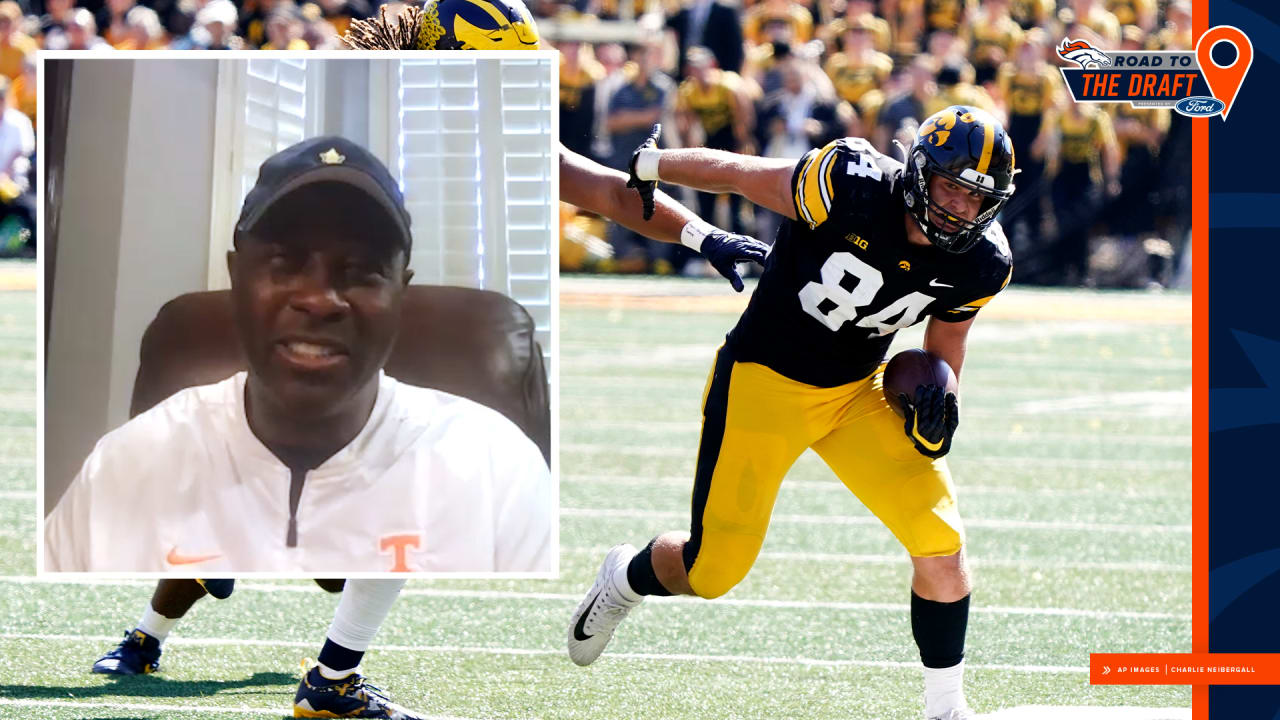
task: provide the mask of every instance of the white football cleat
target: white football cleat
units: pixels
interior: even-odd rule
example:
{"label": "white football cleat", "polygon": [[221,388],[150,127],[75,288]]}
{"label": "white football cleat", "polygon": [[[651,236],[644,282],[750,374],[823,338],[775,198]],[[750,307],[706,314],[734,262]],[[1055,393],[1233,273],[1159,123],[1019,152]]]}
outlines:
{"label": "white football cleat", "polygon": [[568,632],[568,651],[572,661],[581,666],[589,665],[598,658],[609,641],[618,625],[643,598],[633,600],[624,597],[613,581],[613,576],[620,568],[624,568],[638,552],[630,544],[621,544],[611,548],[605,559],[592,586],[571,617]]}

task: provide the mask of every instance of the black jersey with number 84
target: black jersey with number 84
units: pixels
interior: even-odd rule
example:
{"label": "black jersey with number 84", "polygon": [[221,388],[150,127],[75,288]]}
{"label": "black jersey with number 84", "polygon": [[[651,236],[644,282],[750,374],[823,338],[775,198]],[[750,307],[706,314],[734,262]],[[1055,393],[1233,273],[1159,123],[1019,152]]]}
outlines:
{"label": "black jersey with number 84", "polygon": [[845,138],[809,152],[799,162],[791,180],[797,220],[783,222],[749,306],[727,338],[737,362],[758,362],[791,379],[816,386],[831,387],[865,378],[883,361],[895,331],[930,317],[953,323],[969,319],[1008,283],[1011,275],[1011,256],[999,223],[992,224],[981,242],[963,254],[908,243],[901,181],[902,163],[876,152],[864,138]]}

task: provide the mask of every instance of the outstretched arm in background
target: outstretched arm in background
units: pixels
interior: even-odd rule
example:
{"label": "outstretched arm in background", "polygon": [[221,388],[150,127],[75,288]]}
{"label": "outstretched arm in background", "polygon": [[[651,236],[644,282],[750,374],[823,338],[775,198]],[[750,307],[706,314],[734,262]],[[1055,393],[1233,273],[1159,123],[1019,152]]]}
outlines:
{"label": "outstretched arm in background", "polygon": [[644,201],[627,185],[628,175],[608,168],[560,146],[560,200],[603,216],[627,228],[659,241],[683,244],[700,253],[741,293],[744,285],[735,267],[737,262],[752,261],[763,264],[768,251],[767,245],[749,237],[733,234],[710,225],[660,190],[654,191],[652,218],[646,219]]}

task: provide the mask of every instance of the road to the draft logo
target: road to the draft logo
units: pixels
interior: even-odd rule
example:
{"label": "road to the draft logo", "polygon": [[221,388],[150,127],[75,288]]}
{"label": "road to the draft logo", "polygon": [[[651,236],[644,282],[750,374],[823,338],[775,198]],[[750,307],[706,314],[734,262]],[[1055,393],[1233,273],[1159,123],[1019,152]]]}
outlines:
{"label": "road to the draft logo", "polygon": [[[1132,107],[1167,107],[1187,116],[1198,117],[1219,114],[1225,119],[1252,61],[1252,44],[1243,32],[1232,26],[1216,26],[1200,37],[1194,51],[1103,51],[1082,40],[1064,39],[1056,50],[1060,57],[1079,66],[1060,69],[1075,102],[1129,102]],[[1235,49],[1236,57],[1229,65],[1219,65],[1213,58],[1212,50],[1224,42]]]}

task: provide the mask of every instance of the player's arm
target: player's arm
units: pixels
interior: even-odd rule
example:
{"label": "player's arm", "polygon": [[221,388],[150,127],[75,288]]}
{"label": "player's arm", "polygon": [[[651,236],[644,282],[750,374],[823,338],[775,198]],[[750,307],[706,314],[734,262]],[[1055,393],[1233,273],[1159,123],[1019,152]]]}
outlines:
{"label": "player's arm", "polygon": [[797,218],[790,184],[796,164],[795,160],[752,156],[705,148],[690,148],[673,150],[643,149],[633,161],[637,176],[642,181],[660,180],[716,194],[730,192],[741,195],[757,205],[770,209],[792,220]]}
{"label": "player's arm", "polygon": [[947,322],[931,317],[927,323],[923,345],[925,350],[944,359],[952,369],[958,381],[965,356],[967,337],[970,328],[976,318],[972,317],[959,322]]}
{"label": "player's arm", "polygon": [[[957,395],[937,385],[918,386],[912,398],[900,393],[899,397],[904,413],[904,432],[921,454],[934,459],[945,456],[950,450],[952,438],[959,424],[959,409]],[[967,334],[975,318],[971,316],[963,320],[952,322],[931,317],[926,327],[923,349],[946,360],[958,379],[964,359]]]}
{"label": "player's arm", "polygon": [[580,208],[603,216],[629,229],[663,242],[680,243],[683,226],[700,219],[694,213],[660,190],[654,192],[654,215],[647,222],[643,216],[643,206],[635,201],[634,191],[627,187],[627,175],[599,164],[561,145],[559,166],[560,180],[560,199]]}
{"label": "player's arm", "polygon": [[[707,223],[665,193],[656,189],[656,183],[629,184],[627,174],[604,167],[560,145],[560,194],[563,201],[608,218],[630,229],[659,241],[683,244],[700,253],[740,292],[745,288],[735,266],[739,261],[753,261],[762,264],[768,252],[768,246],[752,238],[727,232]],[[631,187],[641,192],[642,202],[636,204]]]}

